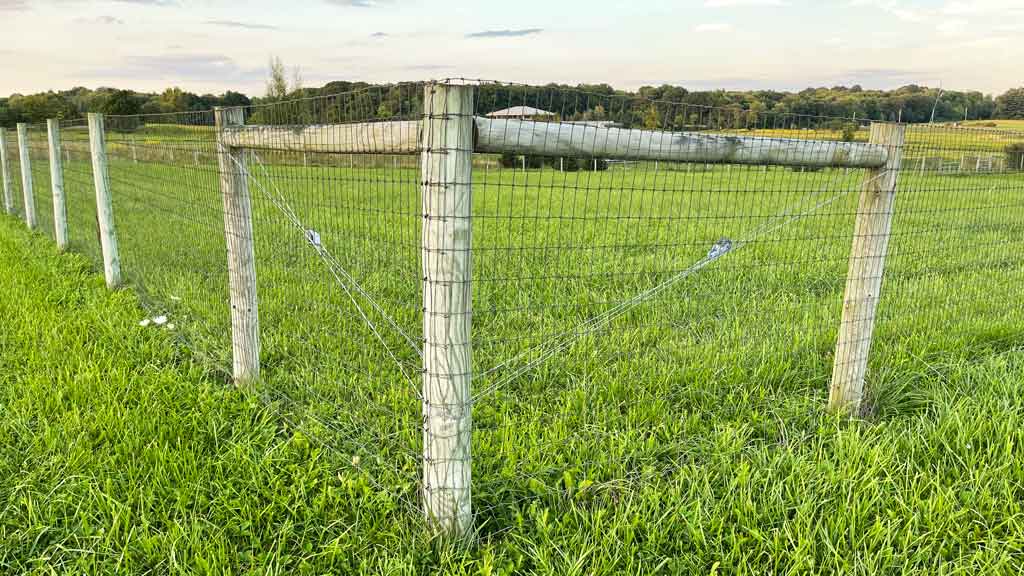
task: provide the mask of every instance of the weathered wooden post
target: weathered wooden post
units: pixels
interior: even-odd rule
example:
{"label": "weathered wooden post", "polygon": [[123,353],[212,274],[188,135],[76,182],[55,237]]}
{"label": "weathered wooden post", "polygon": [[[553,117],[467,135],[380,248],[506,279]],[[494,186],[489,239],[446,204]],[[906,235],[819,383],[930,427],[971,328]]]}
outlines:
{"label": "weathered wooden post", "polygon": [[467,536],[472,528],[471,493],[471,321],[472,317],[471,250],[472,159],[474,143],[473,87],[436,83],[425,86],[425,115],[421,137],[423,308],[424,335],[423,354],[423,415],[424,419],[423,502],[427,522],[434,530],[455,537]]}
{"label": "weathered wooden post", "polygon": [[839,328],[830,391],[830,406],[833,410],[854,414],[859,414],[875,318],[882,282],[905,136],[905,125],[875,123],[871,125],[870,143],[888,148],[887,160],[884,167],[868,170],[861,190],[847,277],[841,324]]}
{"label": "weathered wooden post", "polygon": [[53,200],[54,228],[55,239],[59,250],[66,250],[68,245],[68,237],[63,175],[59,120],[50,118],[47,122],[52,196]]}
{"label": "weathered wooden post", "polygon": [[231,127],[244,125],[244,111],[240,108],[215,108],[218,161],[223,202],[225,234],[227,249],[231,313],[233,366],[233,376],[236,386],[246,386],[252,384],[260,376],[260,340],[254,242],[251,201],[247,178],[245,149],[227,146],[222,135]]}
{"label": "weathered wooden post", "polygon": [[0,171],[2,171],[2,180],[4,209],[7,214],[14,214],[15,210],[12,187],[12,179],[9,166],[7,152],[7,136],[5,128],[0,127]]}
{"label": "weathered wooden post", "polygon": [[19,158],[22,180],[22,186],[24,206],[24,216],[26,224],[29,229],[35,229],[37,224],[35,211],[33,183],[30,156],[28,134],[28,125],[25,123],[18,123],[17,128],[19,151]]}
{"label": "weathered wooden post", "polygon": [[97,113],[88,113],[88,120],[90,145],[96,200],[97,218],[106,283],[109,289],[116,289],[121,283],[121,276],[119,252],[113,214],[112,199],[107,168],[107,159],[104,120],[104,115]]}

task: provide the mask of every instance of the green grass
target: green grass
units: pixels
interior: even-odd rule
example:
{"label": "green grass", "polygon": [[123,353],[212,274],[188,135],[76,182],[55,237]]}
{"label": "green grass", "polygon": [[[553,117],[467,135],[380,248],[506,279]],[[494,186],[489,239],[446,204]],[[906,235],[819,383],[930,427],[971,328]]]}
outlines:
{"label": "green grass", "polygon": [[[15,571],[162,571],[399,572],[601,574],[634,573],[1015,573],[1022,565],[1022,375],[1019,247],[1024,218],[1020,175],[904,175],[871,368],[869,414],[861,421],[841,422],[824,411],[860,173],[724,167],[697,171],[639,169],[589,173],[479,171],[474,189],[474,369],[481,372],[692,264],[720,237],[740,238],[789,209],[835,196],[835,201],[737,251],[532,372],[483,397],[474,409],[474,492],[478,538],[468,550],[455,551],[424,539],[416,516],[419,433],[417,382],[406,382],[301,235],[262,194],[273,180],[301,219],[407,332],[419,333],[419,178],[411,160],[372,168],[271,166],[253,182],[266,380],[254,395],[226,387],[228,315],[220,195],[214,166],[172,166],[114,158],[110,170],[125,274],[144,298],[106,293],[79,257],[60,257],[7,221],[0,232],[0,299],[5,411],[15,416],[0,424],[5,500],[0,558]],[[92,184],[83,161],[67,166],[68,201],[88,208]],[[89,219],[69,206],[73,241],[95,258]],[[176,332],[139,328],[137,321],[151,312],[169,312]],[[384,336],[410,370],[419,361],[391,331]]]}

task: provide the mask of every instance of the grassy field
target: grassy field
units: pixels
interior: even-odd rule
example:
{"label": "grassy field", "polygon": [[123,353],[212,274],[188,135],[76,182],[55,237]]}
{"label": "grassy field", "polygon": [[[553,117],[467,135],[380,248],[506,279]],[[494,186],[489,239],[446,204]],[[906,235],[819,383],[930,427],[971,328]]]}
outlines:
{"label": "grassy field", "polygon": [[[14,488],[26,484],[46,493],[10,450],[9,498],[18,513],[9,530],[6,563],[17,570],[47,562],[143,569],[324,571],[595,574],[630,573],[1012,573],[1022,566],[1020,431],[1023,311],[1019,309],[1024,188],[1019,173],[949,175],[909,171],[903,176],[870,376],[869,410],[862,421],[840,422],[824,411],[861,172],[634,166],[600,173],[480,169],[474,176],[474,368],[477,373],[473,464],[478,540],[469,551],[453,552],[416,536],[419,437],[418,358],[396,329],[382,329],[386,350],[304,237],[310,229],[405,333],[419,335],[419,179],[414,158],[380,158],[377,167],[251,165],[266,380],[252,396],[227,390],[228,308],[218,176],[202,141],[198,164],[111,160],[111,180],[124,269],[148,314],[167,313],[175,330],[140,329],[143,312],[126,293],[104,297],[99,281],[82,277],[82,260],[57,258],[42,240],[26,241],[14,223],[3,224],[4,258],[27,263],[17,274],[5,264],[5,326],[4,366],[24,418],[60,437],[87,440],[46,443],[40,461],[98,488],[83,498],[21,500]],[[537,345],[691,266],[720,238],[750,242],[536,369],[499,387],[504,361],[514,368],[531,359]],[[73,245],[96,261],[90,167],[73,155],[65,170]],[[67,298],[51,295],[50,285],[98,302],[49,334],[53,344],[27,368],[21,356],[47,318],[68,314]],[[93,406],[119,416],[67,417],[82,406],[54,401],[53,390],[111,399]],[[92,335],[91,322],[110,332],[86,357],[65,358],[69,340]],[[389,325],[364,296],[355,298],[381,328]],[[88,526],[66,519],[72,502],[89,518]],[[126,375],[80,383],[80,373]],[[282,202],[300,218],[301,229],[286,222]],[[103,536],[83,540],[82,532],[103,527]],[[82,426],[103,426],[98,440]],[[23,431],[21,442],[43,442]]]}

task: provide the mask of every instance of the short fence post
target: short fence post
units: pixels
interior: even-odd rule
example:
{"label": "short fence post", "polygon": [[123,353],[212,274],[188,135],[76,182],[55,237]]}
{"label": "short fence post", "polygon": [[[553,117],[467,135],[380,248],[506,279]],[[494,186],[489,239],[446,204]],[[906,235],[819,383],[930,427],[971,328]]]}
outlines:
{"label": "short fence post", "polygon": [[425,88],[425,115],[421,137],[423,308],[424,333],[423,356],[423,415],[424,419],[423,466],[423,505],[427,522],[434,530],[456,537],[465,537],[472,529],[471,491],[471,327],[472,305],[471,268],[471,219],[473,135],[473,87],[444,84],[428,84]]}
{"label": "short fence post", "polygon": [[24,206],[24,215],[26,224],[29,229],[35,229],[37,224],[35,212],[33,183],[29,148],[28,133],[28,126],[24,123],[18,123],[17,128],[19,151],[19,158],[21,171]]}
{"label": "short fence post", "polygon": [[5,128],[0,127],[0,171],[2,171],[2,180],[4,208],[6,213],[11,214],[15,212],[12,188],[12,183],[7,154],[7,137]]}
{"label": "short fence post", "polygon": [[136,146],[134,135],[131,139],[131,147],[132,157],[133,163],[137,164],[138,163]]}
{"label": "short fence post", "polygon": [[68,237],[65,202],[59,121],[55,119],[47,120],[51,184],[53,200],[54,220],[54,229],[55,239],[59,250],[65,250],[68,245]]}
{"label": "short fence post", "polygon": [[218,161],[224,213],[224,225],[227,250],[231,310],[233,375],[236,386],[246,386],[252,384],[260,376],[260,339],[251,199],[247,179],[245,149],[226,146],[223,142],[222,136],[226,128],[244,125],[244,111],[240,108],[215,108]]}
{"label": "short fence post", "polygon": [[107,169],[107,159],[104,122],[104,115],[97,113],[88,113],[88,120],[90,146],[96,198],[97,219],[106,281],[108,288],[113,289],[121,285],[121,276],[119,252],[113,214],[112,200]]}
{"label": "short fence post", "polygon": [[830,389],[830,409],[851,414],[859,413],[875,318],[875,313],[880,294],[888,245],[905,135],[905,125],[874,123],[871,127],[870,143],[886,147],[889,151],[885,167],[868,170],[861,190],[846,284],[841,324],[839,328]]}

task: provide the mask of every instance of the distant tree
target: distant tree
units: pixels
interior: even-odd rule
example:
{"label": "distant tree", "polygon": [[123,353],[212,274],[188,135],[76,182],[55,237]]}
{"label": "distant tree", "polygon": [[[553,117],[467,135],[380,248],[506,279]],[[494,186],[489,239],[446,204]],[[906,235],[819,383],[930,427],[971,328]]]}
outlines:
{"label": "distant tree", "polygon": [[229,107],[242,106],[249,106],[251,102],[250,98],[245,95],[238,92],[228,91],[220,98],[220,105]]}
{"label": "distant tree", "polygon": [[280,100],[286,98],[289,92],[289,88],[287,83],[285,67],[280,58],[276,56],[272,56],[269,61],[269,77],[267,81],[265,97],[269,100]]}
{"label": "distant tree", "polygon": [[74,116],[74,110],[66,100],[54,92],[48,92],[24,96],[14,94],[8,101],[8,106],[19,122],[40,123],[52,118],[68,118]]}
{"label": "distant tree", "polygon": [[857,129],[857,125],[853,123],[847,123],[843,125],[841,135],[841,140],[844,142],[852,142],[855,140]]}
{"label": "distant tree", "polygon": [[177,87],[173,87],[165,90],[159,97],[159,103],[161,111],[165,113],[181,112],[188,111],[193,109],[193,105],[198,99],[197,95],[184,91]]}
{"label": "distant tree", "polygon": [[105,114],[114,115],[134,115],[141,113],[141,105],[139,101],[131,91],[125,90],[118,90],[106,98],[102,106],[99,110]]}
{"label": "distant tree", "polygon": [[994,114],[996,118],[1011,119],[1024,119],[1024,87],[1009,90],[994,100],[996,104]]}

